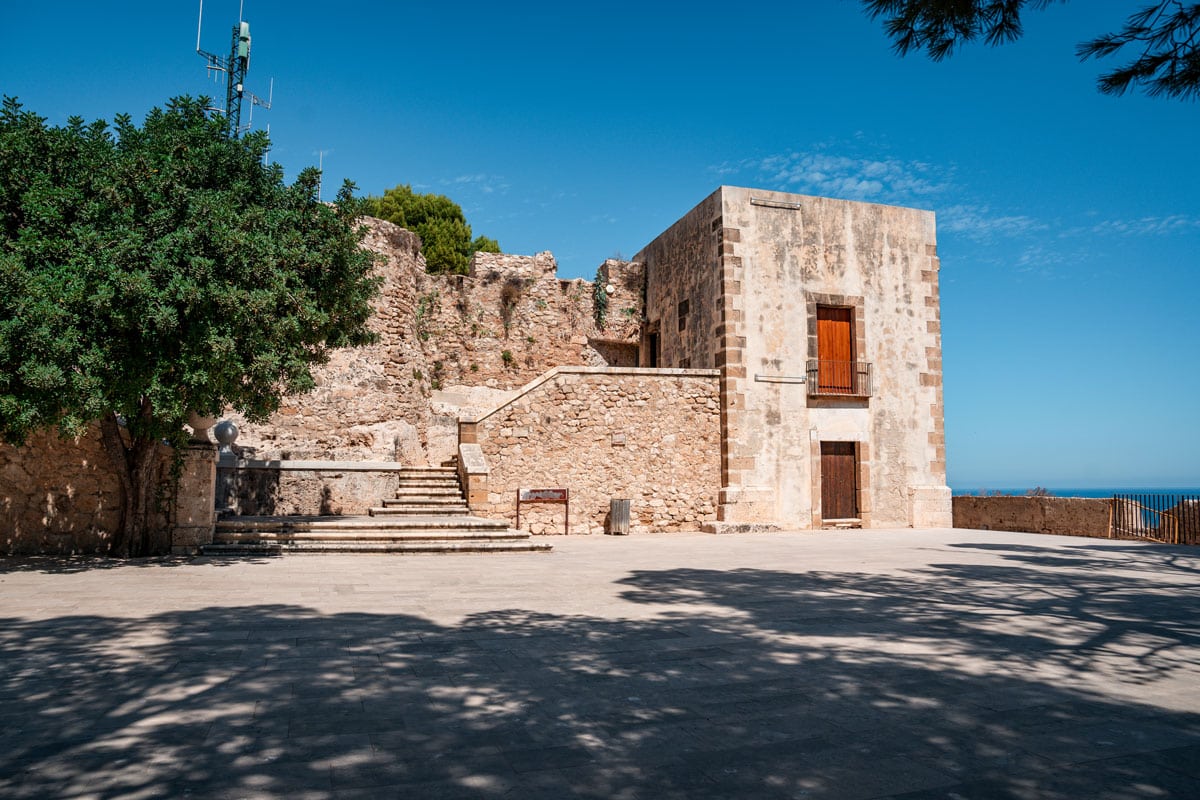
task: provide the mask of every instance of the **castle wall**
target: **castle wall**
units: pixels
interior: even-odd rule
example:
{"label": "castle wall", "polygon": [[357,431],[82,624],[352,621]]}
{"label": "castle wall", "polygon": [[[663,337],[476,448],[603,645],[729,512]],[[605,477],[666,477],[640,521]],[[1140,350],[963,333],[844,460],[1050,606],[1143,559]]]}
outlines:
{"label": "castle wall", "polygon": [[953,498],[953,526],[957,528],[1042,533],[1046,534],[1108,538],[1110,529],[1110,500],[1104,498],[1037,497],[1003,496],[960,496]]}
{"label": "castle wall", "polygon": [[53,431],[41,431],[31,435],[23,447],[0,445],[0,515],[4,519],[0,534],[0,554],[63,553],[96,553],[105,551],[120,521],[120,483],[101,442],[98,424],[76,440],[63,440]]}
{"label": "castle wall", "polygon": [[[709,370],[661,370],[598,368],[561,368],[548,374],[506,405],[469,426],[469,435],[480,445],[489,469],[487,503],[474,512],[516,523],[516,493],[521,488],[569,488],[571,533],[603,533],[611,499],[631,499],[631,532],[697,530],[714,518],[719,479],[719,410],[716,372]],[[535,533],[562,533],[563,506],[522,505],[521,527]]]}
{"label": "castle wall", "polygon": [[418,236],[391,223],[367,218],[368,232],[363,245],[381,255],[377,270],[384,280],[369,327],[379,336],[376,345],[332,352],[329,363],[314,370],[316,389],[308,394],[289,397],[266,423],[251,423],[233,416],[242,431],[237,443],[246,455],[261,459],[377,460],[436,465],[455,454],[458,416],[484,404],[489,406],[552,367],[562,365],[600,366],[631,361],[641,314],[641,271],[635,264],[609,260],[601,269],[617,290],[609,302],[618,312],[603,329],[597,326],[593,307],[594,285],[582,279],[559,280],[556,262],[549,251],[532,256],[476,253],[468,275],[427,275]]}
{"label": "castle wall", "polygon": [[[60,554],[106,554],[121,523],[121,481],[102,443],[98,422],[76,439],[62,439],[53,429],[34,432],[22,447],[0,444],[0,555]],[[165,514],[153,515],[150,524],[160,529],[170,525],[172,544],[184,550],[211,535],[213,516],[212,482],[216,448],[201,445],[188,448],[184,455],[173,518],[169,520]],[[173,451],[164,446],[159,450],[158,479],[164,492],[168,488],[166,480]]]}

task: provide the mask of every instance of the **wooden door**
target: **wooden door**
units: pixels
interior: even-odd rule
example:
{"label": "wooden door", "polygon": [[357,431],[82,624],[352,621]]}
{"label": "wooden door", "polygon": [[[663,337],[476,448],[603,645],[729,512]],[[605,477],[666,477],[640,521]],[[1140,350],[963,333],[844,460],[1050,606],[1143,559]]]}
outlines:
{"label": "wooden door", "polygon": [[854,442],[821,442],[821,516],[822,520],[841,519],[853,519],[858,517],[855,446]]}
{"label": "wooden door", "polygon": [[822,393],[854,394],[854,363],[852,320],[852,309],[843,307],[817,306],[818,379],[818,391]]}

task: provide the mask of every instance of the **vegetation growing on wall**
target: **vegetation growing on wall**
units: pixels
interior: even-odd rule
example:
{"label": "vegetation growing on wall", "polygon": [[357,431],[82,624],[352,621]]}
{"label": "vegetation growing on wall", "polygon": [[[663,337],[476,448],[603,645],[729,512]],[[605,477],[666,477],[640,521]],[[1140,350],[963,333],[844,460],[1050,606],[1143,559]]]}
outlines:
{"label": "vegetation growing on wall", "polygon": [[471,257],[476,252],[500,253],[497,241],[483,236],[472,237],[472,231],[460,206],[444,195],[415,193],[409,185],[401,185],[385,191],[382,196],[367,198],[367,213],[415,232],[420,237],[428,271],[434,273],[467,274]]}
{"label": "vegetation growing on wall", "polygon": [[508,337],[516,309],[525,287],[524,281],[520,277],[512,276],[506,280],[500,294],[500,314],[505,337]]}
{"label": "vegetation growing on wall", "polygon": [[415,332],[420,341],[427,341],[431,336],[429,327],[432,315],[438,307],[440,296],[438,291],[434,289],[420,297],[414,313]]}
{"label": "vegetation growing on wall", "polygon": [[607,283],[607,277],[603,264],[596,272],[593,288],[593,313],[596,327],[601,330],[605,330],[609,300],[606,289]]}

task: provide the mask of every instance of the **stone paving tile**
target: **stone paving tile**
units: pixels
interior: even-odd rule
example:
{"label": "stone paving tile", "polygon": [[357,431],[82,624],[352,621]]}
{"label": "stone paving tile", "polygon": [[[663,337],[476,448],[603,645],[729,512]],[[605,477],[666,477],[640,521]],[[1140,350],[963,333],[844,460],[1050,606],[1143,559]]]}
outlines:
{"label": "stone paving tile", "polygon": [[1145,754],[1138,756],[1143,760],[1167,768],[1191,777],[1200,779],[1200,745],[1190,745],[1192,746],[1174,747]]}
{"label": "stone paving tile", "polygon": [[437,559],[320,556],[247,561],[173,560],[157,566],[115,565],[62,572],[0,568],[0,797],[148,797],[660,798],[1089,797],[1200,797],[1200,550],[969,531],[864,531],[736,537],[676,536],[562,538],[553,557]]}
{"label": "stone paving tile", "polygon": [[1093,761],[1134,754],[1149,753],[1182,745],[1200,743],[1200,735],[1190,734],[1175,727],[1144,720],[1118,719],[1090,725],[1057,727],[1049,731],[1038,730],[1022,739],[1022,746],[1032,752],[1044,753],[1049,759],[1066,764]]}
{"label": "stone paving tile", "polygon": [[1065,769],[1027,774],[1015,772],[1007,776],[966,782],[928,790],[890,795],[891,800],[976,800],[1075,800],[1086,798],[1093,800],[1146,800],[1150,798],[1177,798],[1184,800],[1200,797],[1200,779],[1190,776],[1139,757],[1124,757],[1077,764]]}
{"label": "stone paving tile", "polygon": [[487,782],[494,779],[508,780],[515,774],[504,756],[498,755],[478,754],[469,759],[457,759],[450,755],[402,758],[376,753],[331,768],[332,787],[339,789],[362,788],[377,786],[386,787],[401,784],[440,782]]}

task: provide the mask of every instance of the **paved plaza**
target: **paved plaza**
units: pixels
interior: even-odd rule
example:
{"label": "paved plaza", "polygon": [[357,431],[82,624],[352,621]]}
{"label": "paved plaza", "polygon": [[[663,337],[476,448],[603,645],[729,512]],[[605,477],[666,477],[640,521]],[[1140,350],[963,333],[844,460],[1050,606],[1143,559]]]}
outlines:
{"label": "paved plaza", "polygon": [[52,559],[0,560],[0,798],[645,798],[1198,798],[1200,789],[1200,548],[996,532],[900,530],[709,536],[555,537],[553,554],[421,557],[344,555],[116,562]]}

